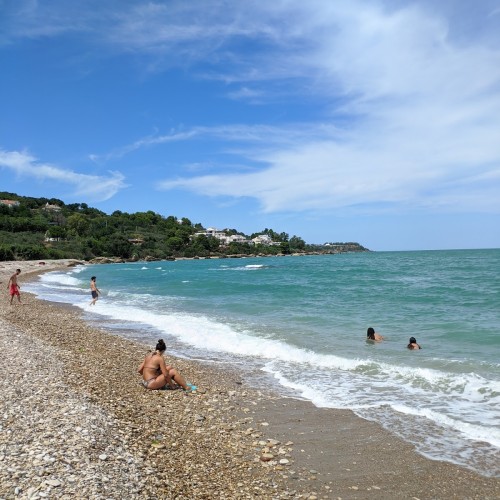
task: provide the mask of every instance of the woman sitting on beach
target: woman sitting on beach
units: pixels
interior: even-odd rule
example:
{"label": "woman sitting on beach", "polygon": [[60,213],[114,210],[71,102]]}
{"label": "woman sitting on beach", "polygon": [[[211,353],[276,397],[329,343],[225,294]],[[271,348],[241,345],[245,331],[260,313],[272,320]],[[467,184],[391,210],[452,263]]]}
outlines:
{"label": "woman sitting on beach", "polygon": [[416,349],[415,350],[421,349],[421,347],[417,342],[415,337],[410,337],[409,342],[409,343],[407,346],[408,349],[412,350]]}
{"label": "woman sitting on beach", "polygon": [[142,375],[143,379],[142,385],[146,388],[152,390],[167,388],[174,389],[181,387],[188,392],[193,391],[193,386],[189,386],[183,376],[177,370],[170,366],[166,365],[163,355],[166,349],[164,341],[160,339],[157,344],[154,352],[147,355],[142,363],[138,368],[138,372]]}
{"label": "woman sitting on beach", "polygon": [[367,330],[367,340],[380,341],[384,339],[384,337],[375,332],[375,330],[371,327],[370,326]]}

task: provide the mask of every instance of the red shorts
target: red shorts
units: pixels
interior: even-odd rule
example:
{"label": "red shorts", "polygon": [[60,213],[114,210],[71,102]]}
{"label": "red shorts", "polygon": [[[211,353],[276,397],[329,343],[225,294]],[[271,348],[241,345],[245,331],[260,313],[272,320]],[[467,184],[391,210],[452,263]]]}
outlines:
{"label": "red shorts", "polygon": [[13,284],[11,285],[10,286],[10,295],[13,296],[15,295],[19,296],[20,295],[19,290],[17,285]]}

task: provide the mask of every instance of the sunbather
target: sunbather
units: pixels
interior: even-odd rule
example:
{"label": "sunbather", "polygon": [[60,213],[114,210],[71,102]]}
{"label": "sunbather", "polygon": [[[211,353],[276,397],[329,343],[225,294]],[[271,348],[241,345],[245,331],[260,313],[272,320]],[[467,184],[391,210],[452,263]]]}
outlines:
{"label": "sunbather", "polygon": [[174,368],[166,364],[163,356],[166,349],[165,342],[161,339],[157,343],[155,351],[147,355],[141,365],[139,366],[138,371],[143,377],[143,386],[148,389],[153,390],[168,388],[173,389],[180,387],[186,391],[191,392],[193,386],[188,385],[184,377]]}

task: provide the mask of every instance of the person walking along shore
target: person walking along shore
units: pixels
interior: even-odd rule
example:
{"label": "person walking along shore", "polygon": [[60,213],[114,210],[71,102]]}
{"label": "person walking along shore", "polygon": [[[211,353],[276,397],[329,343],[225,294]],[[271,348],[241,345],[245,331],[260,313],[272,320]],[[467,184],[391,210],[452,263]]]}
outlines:
{"label": "person walking along shore", "polygon": [[14,296],[17,295],[18,301],[20,303],[21,303],[20,292],[19,293],[20,286],[17,281],[17,278],[21,271],[22,270],[18,269],[16,271],[10,278],[7,285],[7,289],[10,289],[10,303],[12,306]]}

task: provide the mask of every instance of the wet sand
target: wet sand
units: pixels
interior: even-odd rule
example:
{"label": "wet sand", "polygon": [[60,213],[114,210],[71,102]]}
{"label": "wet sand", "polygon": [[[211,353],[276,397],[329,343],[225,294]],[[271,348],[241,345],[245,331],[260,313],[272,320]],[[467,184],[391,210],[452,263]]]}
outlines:
{"label": "wet sand", "polygon": [[[150,348],[85,324],[78,309],[45,302],[23,293],[23,282],[38,273],[75,264],[71,261],[47,261],[43,267],[36,262],[0,263],[0,286],[4,287],[4,298],[0,303],[0,321],[2,414],[0,438],[0,498],[290,498],[395,499],[500,498],[500,479],[485,477],[453,464],[429,460],[416,453],[412,446],[391,435],[376,424],[356,417],[352,412],[317,408],[307,402],[256,389],[236,371],[197,361],[169,358],[199,389],[193,395],[179,391],[148,391],[142,388],[136,368]],[[19,279],[24,304],[10,306],[6,284],[16,267],[23,269]]]}

